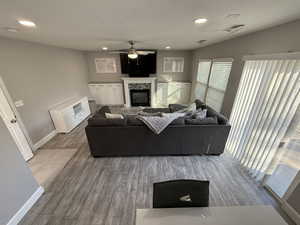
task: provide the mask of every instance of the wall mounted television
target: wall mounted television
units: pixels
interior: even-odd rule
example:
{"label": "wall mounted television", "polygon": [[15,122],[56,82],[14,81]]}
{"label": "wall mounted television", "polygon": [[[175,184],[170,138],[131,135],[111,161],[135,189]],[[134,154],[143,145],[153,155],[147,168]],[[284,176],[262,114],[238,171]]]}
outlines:
{"label": "wall mounted television", "polygon": [[153,54],[143,55],[139,55],[137,59],[130,59],[126,53],[121,53],[120,56],[121,66],[121,70],[122,74],[127,74],[131,77],[149,77],[150,74],[156,74],[156,66],[157,62],[156,57],[157,59],[157,53]]}

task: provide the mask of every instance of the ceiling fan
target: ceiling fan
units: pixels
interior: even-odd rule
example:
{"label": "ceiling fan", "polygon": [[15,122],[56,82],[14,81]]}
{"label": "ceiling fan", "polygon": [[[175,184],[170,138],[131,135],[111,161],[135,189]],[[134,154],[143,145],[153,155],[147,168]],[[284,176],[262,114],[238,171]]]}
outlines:
{"label": "ceiling fan", "polygon": [[122,53],[127,54],[128,54],[128,58],[133,59],[135,59],[139,56],[137,55],[142,55],[155,54],[155,51],[147,50],[139,50],[135,49],[134,45],[135,43],[135,41],[132,40],[128,41],[128,42],[130,46],[131,47],[127,50],[115,50],[109,51],[109,53],[116,54]]}

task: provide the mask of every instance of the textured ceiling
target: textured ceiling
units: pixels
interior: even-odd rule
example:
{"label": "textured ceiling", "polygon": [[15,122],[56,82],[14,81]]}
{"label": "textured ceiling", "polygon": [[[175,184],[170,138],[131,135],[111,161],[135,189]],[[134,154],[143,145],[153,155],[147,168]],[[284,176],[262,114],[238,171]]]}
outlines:
{"label": "textured ceiling", "polygon": [[[171,0],[64,0],[50,0],[46,1],[40,0],[0,0],[0,36],[25,40],[80,50],[95,50],[103,46],[107,46],[111,49],[128,48],[126,40],[138,40],[137,47],[141,48],[162,49],[169,44],[174,49],[192,49],[218,42],[248,33],[292,21],[300,17],[300,0]],[[16,20],[22,18],[32,20],[37,24],[37,28],[31,29],[19,26]],[[231,34],[223,30],[235,24],[246,24],[245,28],[238,32]],[[204,17],[208,19],[208,23],[197,26],[193,23],[194,18]],[[3,27],[15,27],[21,30],[17,33],[7,32]],[[229,14],[240,14],[240,17],[228,17]],[[200,45],[197,41],[204,39],[209,40]]]}

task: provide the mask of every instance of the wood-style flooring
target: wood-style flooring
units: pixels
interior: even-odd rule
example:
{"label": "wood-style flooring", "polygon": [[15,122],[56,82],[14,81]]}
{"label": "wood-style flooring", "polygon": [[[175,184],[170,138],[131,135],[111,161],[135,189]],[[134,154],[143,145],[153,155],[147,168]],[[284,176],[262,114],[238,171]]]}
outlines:
{"label": "wood-style flooring", "polygon": [[210,181],[210,206],[258,205],[265,204],[276,206],[276,203],[265,190],[249,177],[231,157],[224,154],[220,156],[179,156],[157,157],[129,157],[107,158],[94,158],[90,156],[88,145],[85,137],[84,124],[68,135],[58,135],[43,147],[48,148],[71,148],[78,147],[78,150],[73,157],[66,165],[55,179],[46,189],[44,194],[19,224],[27,225],[135,225],[135,208],[152,208],[152,184],[156,182],[172,179],[201,179]]}

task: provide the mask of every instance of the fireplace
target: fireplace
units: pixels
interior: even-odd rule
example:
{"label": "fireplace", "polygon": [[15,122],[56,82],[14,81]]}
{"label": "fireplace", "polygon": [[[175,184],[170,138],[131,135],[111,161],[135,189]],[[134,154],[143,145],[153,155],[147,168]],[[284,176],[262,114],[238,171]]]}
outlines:
{"label": "fireplace", "polygon": [[131,89],[130,92],[130,96],[131,106],[149,106],[151,105],[150,94],[150,90],[148,89]]}
{"label": "fireplace", "polygon": [[154,77],[146,77],[140,78],[125,77],[121,79],[124,81],[125,106],[127,107],[138,106],[146,106],[155,107],[155,91],[156,81],[155,83],[156,78]]}

